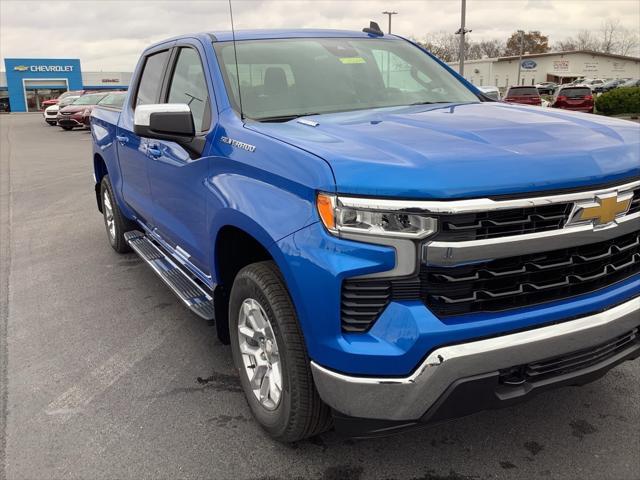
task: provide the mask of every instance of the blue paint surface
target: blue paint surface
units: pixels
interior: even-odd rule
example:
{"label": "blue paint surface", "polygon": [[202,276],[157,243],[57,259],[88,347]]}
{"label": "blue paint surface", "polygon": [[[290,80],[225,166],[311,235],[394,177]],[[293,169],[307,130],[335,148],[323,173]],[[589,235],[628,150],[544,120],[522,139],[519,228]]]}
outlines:
{"label": "blue paint surface", "polygon": [[[277,123],[244,122],[232,111],[212,42],[232,40],[230,33],[220,32],[214,40],[209,34],[189,35],[161,42],[146,50],[145,54],[181,46],[195,47],[204,63],[213,119],[201,157],[194,158],[175,142],[156,141],[161,155],[151,158],[147,148],[150,141],[133,133],[133,109],[129,98],[121,114],[98,108],[93,112],[94,161],[105,163],[121,210],[172,247],[179,246],[191,254],[189,269],[210,287],[220,282],[219,261],[215,255],[216,240],[224,227],[240,228],[268,250],[283,274],[303,331],[311,359],[341,372],[374,375],[407,375],[428,352],[438,346],[538,326],[600,311],[640,294],[640,276],[588,295],[505,312],[461,317],[454,321],[440,320],[419,301],[391,302],[368,333],[346,334],[340,328],[340,292],[343,279],[393,269],[396,253],[389,247],[344,240],[329,234],[321,225],[314,204],[317,191],[395,198],[452,199],[582,188],[614,182],[623,183],[640,177],[640,127],[635,123],[589,115],[491,102],[386,108],[308,117],[320,123],[315,128],[295,122]],[[363,32],[283,30],[279,31],[237,31],[237,40],[314,36],[367,38]],[[221,141],[223,136],[256,146],[252,153]],[[475,88],[452,71],[453,76],[475,92]],[[133,75],[132,86],[140,74],[141,62]],[[390,41],[406,41],[398,37],[384,36]]]}

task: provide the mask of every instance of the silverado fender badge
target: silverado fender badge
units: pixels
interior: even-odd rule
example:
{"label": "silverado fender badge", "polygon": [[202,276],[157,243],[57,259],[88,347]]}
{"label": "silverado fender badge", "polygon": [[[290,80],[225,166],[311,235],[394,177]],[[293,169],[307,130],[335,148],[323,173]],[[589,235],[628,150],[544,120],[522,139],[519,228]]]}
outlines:
{"label": "silverado fender badge", "polygon": [[223,143],[228,144],[234,147],[243,149],[249,152],[254,152],[257,148],[253,145],[238,141],[225,136],[222,136],[220,139]]}

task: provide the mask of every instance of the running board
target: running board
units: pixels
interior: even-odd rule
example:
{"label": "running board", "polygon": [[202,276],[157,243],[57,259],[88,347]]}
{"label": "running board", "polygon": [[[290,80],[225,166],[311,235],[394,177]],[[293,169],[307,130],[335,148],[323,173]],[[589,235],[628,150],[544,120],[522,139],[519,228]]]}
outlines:
{"label": "running board", "polygon": [[171,258],[140,231],[135,230],[124,233],[124,238],[131,247],[171,289],[183,302],[188,308],[201,317],[208,320],[214,319],[214,302],[212,296],[180,268],[176,264]]}

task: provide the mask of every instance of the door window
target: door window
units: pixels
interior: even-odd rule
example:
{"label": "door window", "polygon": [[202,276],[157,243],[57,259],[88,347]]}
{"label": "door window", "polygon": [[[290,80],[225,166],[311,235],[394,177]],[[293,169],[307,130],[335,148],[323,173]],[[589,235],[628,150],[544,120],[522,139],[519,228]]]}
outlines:
{"label": "door window", "polygon": [[187,104],[191,109],[196,129],[201,132],[208,130],[210,123],[210,105],[207,85],[201,61],[198,52],[191,48],[180,48],[177,60],[171,81],[167,99],[168,103],[178,103]]}
{"label": "door window", "polygon": [[152,104],[157,103],[162,83],[164,67],[168,56],[168,51],[163,51],[147,57],[143,71],[140,80],[136,97],[136,105]]}

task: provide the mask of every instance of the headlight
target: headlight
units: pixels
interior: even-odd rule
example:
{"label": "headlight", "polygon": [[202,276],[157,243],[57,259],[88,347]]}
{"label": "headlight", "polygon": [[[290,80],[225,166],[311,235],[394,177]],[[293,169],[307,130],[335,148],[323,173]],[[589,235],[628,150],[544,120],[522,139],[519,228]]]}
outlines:
{"label": "headlight", "polygon": [[347,233],[414,239],[421,239],[433,234],[437,231],[437,220],[433,217],[407,212],[398,212],[386,211],[375,208],[354,208],[344,205],[340,198],[332,194],[318,193],[316,203],[318,211],[323,223],[328,230],[334,234]]}
{"label": "headlight", "polygon": [[82,116],[87,116],[91,114],[91,110],[87,108],[83,111]]}

